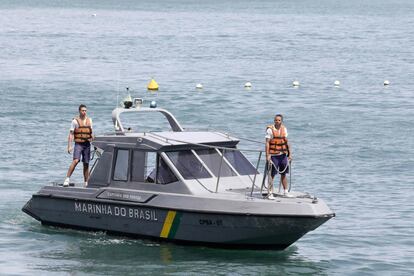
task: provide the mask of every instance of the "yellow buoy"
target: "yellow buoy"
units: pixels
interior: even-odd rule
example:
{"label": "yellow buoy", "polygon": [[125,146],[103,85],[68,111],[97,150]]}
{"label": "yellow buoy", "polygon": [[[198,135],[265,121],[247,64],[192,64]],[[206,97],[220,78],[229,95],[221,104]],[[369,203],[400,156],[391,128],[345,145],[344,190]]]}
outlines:
{"label": "yellow buoy", "polygon": [[152,78],[147,87],[148,90],[158,90],[159,88],[158,83]]}

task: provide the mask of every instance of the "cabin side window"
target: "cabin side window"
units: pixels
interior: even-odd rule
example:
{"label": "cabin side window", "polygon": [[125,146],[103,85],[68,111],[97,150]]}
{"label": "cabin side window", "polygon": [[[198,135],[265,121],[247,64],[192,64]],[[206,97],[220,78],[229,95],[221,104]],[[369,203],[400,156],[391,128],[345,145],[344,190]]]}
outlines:
{"label": "cabin side window", "polygon": [[113,176],[113,180],[120,181],[127,181],[128,179],[128,172],[129,166],[128,168],[129,158],[129,150],[125,149],[118,149],[116,159],[114,172]]}
{"label": "cabin side window", "polygon": [[132,161],[131,181],[142,182],[146,181],[145,180],[147,175],[146,176],[147,153],[143,151],[139,151],[133,150]]}
{"label": "cabin side window", "polygon": [[145,168],[145,176],[144,181],[147,182],[151,183],[155,183],[156,175],[156,171],[157,153],[155,152],[147,152]]}
{"label": "cabin side window", "polygon": [[163,159],[161,156],[158,156],[158,166],[157,179],[157,183],[162,184],[166,184],[178,181],[177,177],[174,174],[168,165]]}
{"label": "cabin side window", "polygon": [[162,184],[166,184],[178,181],[177,177],[174,174],[165,161],[155,152],[133,151],[132,164],[131,181],[153,183]]}
{"label": "cabin side window", "polygon": [[112,149],[108,149],[110,150],[104,152],[101,157],[98,158],[95,163],[92,170],[91,169],[91,174],[88,183],[93,186],[105,186],[107,185],[109,180],[110,180],[110,174],[113,156],[113,154]]}

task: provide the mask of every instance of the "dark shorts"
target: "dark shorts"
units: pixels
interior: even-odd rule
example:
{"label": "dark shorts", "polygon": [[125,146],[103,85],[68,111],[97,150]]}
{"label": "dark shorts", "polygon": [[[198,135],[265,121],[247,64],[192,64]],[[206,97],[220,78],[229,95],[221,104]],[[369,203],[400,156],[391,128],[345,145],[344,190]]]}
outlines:
{"label": "dark shorts", "polygon": [[282,155],[271,156],[271,159],[274,165],[273,167],[272,165],[272,170],[271,174],[273,178],[277,173],[278,172],[283,172],[282,175],[284,175],[289,172],[288,159],[286,154],[282,154]]}
{"label": "dark shorts", "polygon": [[90,143],[88,142],[84,142],[86,143],[75,143],[75,145],[73,155],[73,159],[78,159],[79,161],[82,155],[82,162],[88,164],[90,159]]}

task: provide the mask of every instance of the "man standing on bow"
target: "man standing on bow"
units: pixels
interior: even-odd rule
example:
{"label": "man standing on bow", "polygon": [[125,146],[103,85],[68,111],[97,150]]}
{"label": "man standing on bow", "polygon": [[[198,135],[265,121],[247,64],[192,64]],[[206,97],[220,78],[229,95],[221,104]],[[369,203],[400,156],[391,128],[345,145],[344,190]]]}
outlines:
{"label": "man standing on bow", "polygon": [[283,124],[283,117],[281,114],[277,114],[274,118],[274,125],[269,125],[266,130],[266,157],[267,163],[272,165],[271,174],[271,185],[268,197],[270,199],[274,199],[273,192],[273,179],[277,172],[279,172],[281,177],[281,181],[284,189],[284,196],[290,197],[288,190],[288,185],[286,175],[289,171],[288,163],[292,158],[291,148],[289,145],[287,137],[288,137],[288,133],[286,128]]}
{"label": "man standing on bow", "polygon": [[83,172],[85,184],[86,188],[89,175],[90,144],[93,138],[92,131],[92,119],[86,116],[87,110],[86,105],[81,104],[78,109],[79,115],[72,120],[71,126],[68,138],[68,143],[67,152],[71,155],[72,147],[72,142],[74,139],[75,143],[73,154],[73,160],[68,170],[67,175],[64,181],[63,186],[65,187],[69,186],[71,176],[75,168],[80,161],[82,155],[83,168]]}

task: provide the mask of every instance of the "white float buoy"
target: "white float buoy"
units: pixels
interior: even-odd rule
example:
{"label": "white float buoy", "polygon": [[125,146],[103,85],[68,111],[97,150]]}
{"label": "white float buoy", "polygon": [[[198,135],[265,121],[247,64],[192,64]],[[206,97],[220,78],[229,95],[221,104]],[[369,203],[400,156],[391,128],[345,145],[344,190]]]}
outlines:
{"label": "white float buoy", "polygon": [[335,80],[334,83],[335,86],[340,86],[340,81],[339,80]]}
{"label": "white float buoy", "polygon": [[201,83],[197,83],[199,84],[196,84],[196,88],[199,89],[203,89],[203,85]]}
{"label": "white float buoy", "polygon": [[244,86],[246,88],[251,88],[252,84],[250,82],[246,82]]}
{"label": "white float buoy", "polygon": [[154,100],[150,102],[150,108],[156,108],[157,106],[156,100],[155,102]]}
{"label": "white float buoy", "polygon": [[95,13],[91,15],[93,16],[91,17],[96,17],[98,15]]}
{"label": "white float buoy", "polygon": [[387,80],[385,80],[383,84],[385,85],[383,86],[386,86],[390,84],[391,83]]}
{"label": "white float buoy", "polygon": [[296,80],[292,82],[292,85],[295,87],[299,87],[300,85],[299,81]]}

